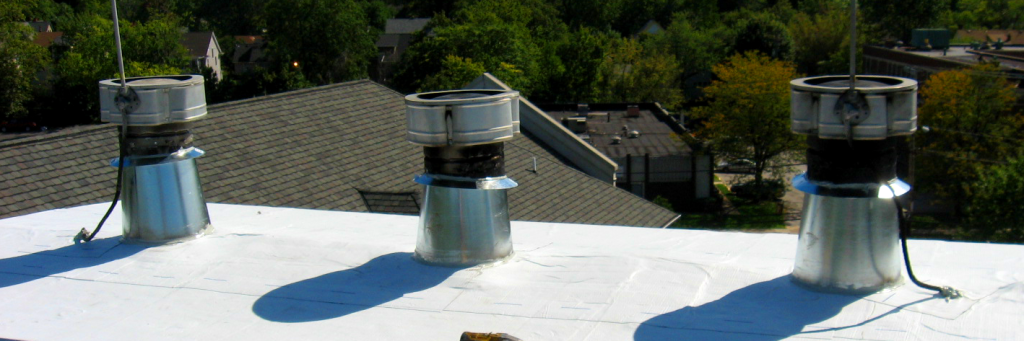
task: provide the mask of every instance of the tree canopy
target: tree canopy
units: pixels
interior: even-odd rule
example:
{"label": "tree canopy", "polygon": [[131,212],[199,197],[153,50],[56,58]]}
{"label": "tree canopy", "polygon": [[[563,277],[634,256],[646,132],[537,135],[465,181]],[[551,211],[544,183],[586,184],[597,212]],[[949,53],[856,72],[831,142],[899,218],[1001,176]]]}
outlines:
{"label": "tree canopy", "polygon": [[41,71],[49,61],[50,57],[48,51],[41,47],[32,43],[31,38],[33,32],[29,27],[12,22],[0,22],[0,117],[6,118],[24,116],[27,112],[26,103],[32,99],[37,73]]}
{"label": "tree canopy", "polygon": [[956,30],[961,29],[1024,29],[1024,0],[960,0],[951,2],[950,8],[942,12],[938,20],[941,26]]}
{"label": "tree canopy", "polygon": [[267,38],[273,53],[278,61],[297,67],[308,80],[320,85],[366,77],[368,68],[376,54],[375,43],[378,31],[371,29],[366,16],[359,5],[351,0],[272,0],[267,6]]}
{"label": "tree canopy", "polygon": [[1019,212],[1024,203],[1024,152],[1007,160],[1005,164],[997,165],[981,170],[978,175],[978,180],[973,183],[973,192],[967,203],[965,225],[962,231],[976,239],[999,242],[1024,242],[1024,216]]}
{"label": "tree canopy", "polygon": [[[57,59],[56,68],[55,93],[61,94],[54,99],[57,110],[53,113],[60,116],[51,118],[67,122],[80,123],[99,122],[98,81],[119,77],[116,59],[116,50],[113,37],[113,21],[96,15],[82,15],[66,25],[65,38],[74,48],[63,52]],[[180,74],[189,61],[188,53],[180,43],[182,35],[174,19],[154,19],[146,23],[135,23],[124,21],[120,23],[126,77],[173,74]]]}
{"label": "tree canopy", "polygon": [[1016,99],[1013,85],[997,73],[997,66],[992,64],[981,64],[973,68],[941,72],[933,75],[928,79],[920,93],[923,101],[919,109],[919,124],[930,128],[927,133],[920,134],[917,143],[922,152],[918,157],[917,180],[921,189],[934,192],[955,205],[958,213],[962,213],[964,200],[973,193],[973,182],[978,179],[978,172],[982,164],[1002,161],[1013,155],[1019,143],[1015,139],[1024,125],[1024,116],[1012,111]]}
{"label": "tree canopy", "polygon": [[937,23],[940,15],[944,8],[948,8],[948,0],[902,0],[898,1],[886,0],[861,0],[858,1],[864,17],[870,19],[864,23],[869,24],[874,35],[880,38],[893,37],[906,42],[910,42],[912,31],[917,28],[928,28]]}
{"label": "tree canopy", "polygon": [[794,42],[794,60],[800,72],[810,75],[843,74],[848,72],[850,30],[848,9],[835,5],[823,5],[820,10],[810,13],[801,12],[795,15],[788,27]]}
{"label": "tree canopy", "polygon": [[735,50],[740,53],[748,51],[757,51],[771,58],[781,60],[792,60],[793,56],[793,40],[784,24],[768,14],[762,13],[754,16],[744,22],[737,33],[735,43]]}
{"label": "tree canopy", "polygon": [[615,41],[606,58],[602,79],[603,101],[619,102],[642,101],[647,102],[658,101],[670,108],[674,108],[684,100],[678,83],[680,74],[679,66],[674,55],[655,51],[645,50],[639,42],[627,38],[623,38]]}
{"label": "tree canopy", "polygon": [[755,187],[762,184],[763,174],[768,165],[787,152],[803,148],[802,138],[790,131],[790,80],[801,77],[791,63],[772,59],[756,51],[731,56],[726,62],[713,67],[717,80],[703,90],[710,101],[709,106],[698,108],[693,115],[706,120],[705,127],[698,132],[699,136],[709,139],[718,151],[733,158],[745,158],[754,162]]}

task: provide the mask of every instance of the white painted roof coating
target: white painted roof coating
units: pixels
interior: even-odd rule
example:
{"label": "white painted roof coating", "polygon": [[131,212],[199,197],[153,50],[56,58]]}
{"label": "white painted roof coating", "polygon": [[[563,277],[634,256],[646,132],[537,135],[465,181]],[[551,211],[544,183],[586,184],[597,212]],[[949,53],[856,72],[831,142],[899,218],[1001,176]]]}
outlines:
{"label": "white painted roof coating", "polygon": [[98,222],[107,204],[97,204],[0,220],[0,338],[36,340],[307,340],[458,340],[462,331],[505,332],[526,340],[764,340],[793,339],[918,340],[1024,340],[1024,250],[1023,246],[912,240],[910,247],[918,277],[930,283],[955,286],[970,297],[948,302],[910,284],[864,297],[823,294],[803,290],[789,281],[797,239],[794,235],[739,233],[522,222],[512,222],[516,257],[500,265],[460,269],[429,267],[412,261],[418,217],[266,207],[209,204],[214,233],[187,243],[149,247],[119,244],[120,216],[115,213],[95,242],[76,246],[70,241],[79,228]]}

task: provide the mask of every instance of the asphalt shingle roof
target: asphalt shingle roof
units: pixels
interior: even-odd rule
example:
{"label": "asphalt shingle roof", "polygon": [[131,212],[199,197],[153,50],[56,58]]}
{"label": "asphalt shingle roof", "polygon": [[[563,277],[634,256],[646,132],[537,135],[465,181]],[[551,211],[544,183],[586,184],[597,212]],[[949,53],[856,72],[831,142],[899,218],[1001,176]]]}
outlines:
{"label": "asphalt shingle roof", "polygon": [[391,34],[411,34],[423,29],[429,22],[431,18],[393,18],[386,21],[384,33]]}
{"label": "asphalt shingle roof", "polygon": [[202,57],[206,56],[214,37],[214,33],[211,31],[206,32],[188,32],[183,35],[181,43],[189,52],[192,57]]}
{"label": "asphalt shingle roof", "polygon": [[[205,197],[210,202],[368,212],[368,205],[380,205],[396,212],[409,204],[408,198],[397,201],[378,196],[382,193],[414,193],[419,201],[423,190],[412,178],[423,170],[422,149],[405,141],[405,112],[403,95],[370,81],[361,80],[214,105],[209,108],[209,114],[194,130],[197,145],[208,153],[197,160]],[[116,126],[107,124],[64,129],[56,132],[0,142],[0,218],[64,207],[108,201],[112,198],[116,171],[108,162],[117,156]],[[506,170],[521,186],[509,190],[510,216],[516,220],[636,226],[665,226],[675,218],[676,214],[565,165],[525,133],[506,143]],[[532,169],[534,156],[538,165],[536,174]],[[372,194],[368,201],[360,192]]]}

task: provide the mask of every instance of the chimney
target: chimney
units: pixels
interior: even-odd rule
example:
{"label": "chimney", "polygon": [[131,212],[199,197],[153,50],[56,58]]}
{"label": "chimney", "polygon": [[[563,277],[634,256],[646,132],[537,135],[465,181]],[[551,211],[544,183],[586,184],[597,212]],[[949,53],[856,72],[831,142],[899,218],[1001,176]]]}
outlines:
{"label": "chimney", "polygon": [[902,280],[899,246],[899,220],[893,200],[910,190],[910,186],[896,177],[896,140],[916,131],[916,81],[904,78],[877,76],[859,76],[851,89],[849,76],[825,76],[798,79],[791,81],[791,121],[793,133],[807,135],[807,172],[793,178],[793,186],[805,193],[802,220],[793,274],[794,281],[813,290],[853,294],[870,293],[899,284]]}
{"label": "chimney", "polygon": [[640,117],[640,110],[638,105],[632,104],[634,105],[628,105],[627,108],[626,117],[629,118],[636,118]]}
{"label": "chimney", "polygon": [[[131,242],[162,243],[186,240],[199,237],[212,230],[206,205],[201,188],[195,158],[202,156],[205,152],[193,146],[193,135],[191,131],[196,121],[207,115],[203,77],[195,75],[126,78],[127,96],[120,96],[121,79],[104,80],[100,82],[101,121],[124,125],[124,118],[117,105],[117,101],[127,102],[127,133],[123,137],[124,158],[122,184],[123,240]],[[116,167],[120,159],[115,159],[110,163]]]}
{"label": "chimney", "polygon": [[421,212],[415,258],[429,264],[449,266],[463,266],[500,261],[512,256],[512,247],[506,190],[517,186],[516,182],[506,176],[504,165],[504,142],[512,139],[514,134],[519,132],[519,93],[515,91],[491,90],[456,90],[413,94],[406,97],[408,133],[407,141],[424,147],[425,174],[416,177],[415,182],[425,185],[425,197]]}

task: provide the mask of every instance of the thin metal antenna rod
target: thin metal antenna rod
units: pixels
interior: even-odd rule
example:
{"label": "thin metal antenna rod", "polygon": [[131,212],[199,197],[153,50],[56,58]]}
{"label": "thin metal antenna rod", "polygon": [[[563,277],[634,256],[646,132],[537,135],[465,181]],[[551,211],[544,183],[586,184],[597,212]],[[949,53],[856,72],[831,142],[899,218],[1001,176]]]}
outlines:
{"label": "thin metal antenna rod", "polygon": [[851,0],[850,29],[850,72],[849,70],[850,78],[850,90],[855,92],[856,72],[856,62],[857,40],[857,31],[856,27],[857,19],[857,0]]}
{"label": "thin metal antenna rod", "polygon": [[108,209],[101,219],[94,230],[90,233],[83,227],[74,239],[76,243],[81,242],[89,242],[95,238],[112,212],[120,198],[121,193],[126,150],[124,141],[127,135],[128,127],[128,113],[132,110],[133,102],[135,107],[137,107],[138,97],[133,90],[127,86],[123,60],[122,49],[119,28],[119,22],[117,14],[116,0],[111,0],[112,15],[117,56],[120,79],[120,89],[115,99],[118,107],[121,113],[121,120],[120,133],[118,137],[119,151],[117,176],[115,184],[115,195]]}
{"label": "thin metal antenna rod", "polygon": [[119,73],[121,81],[121,87],[123,88],[127,87],[123,60],[122,51],[121,41],[119,29],[119,22],[117,13],[116,0],[111,0],[112,14],[116,48],[117,52],[117,60],[119,69]]}

